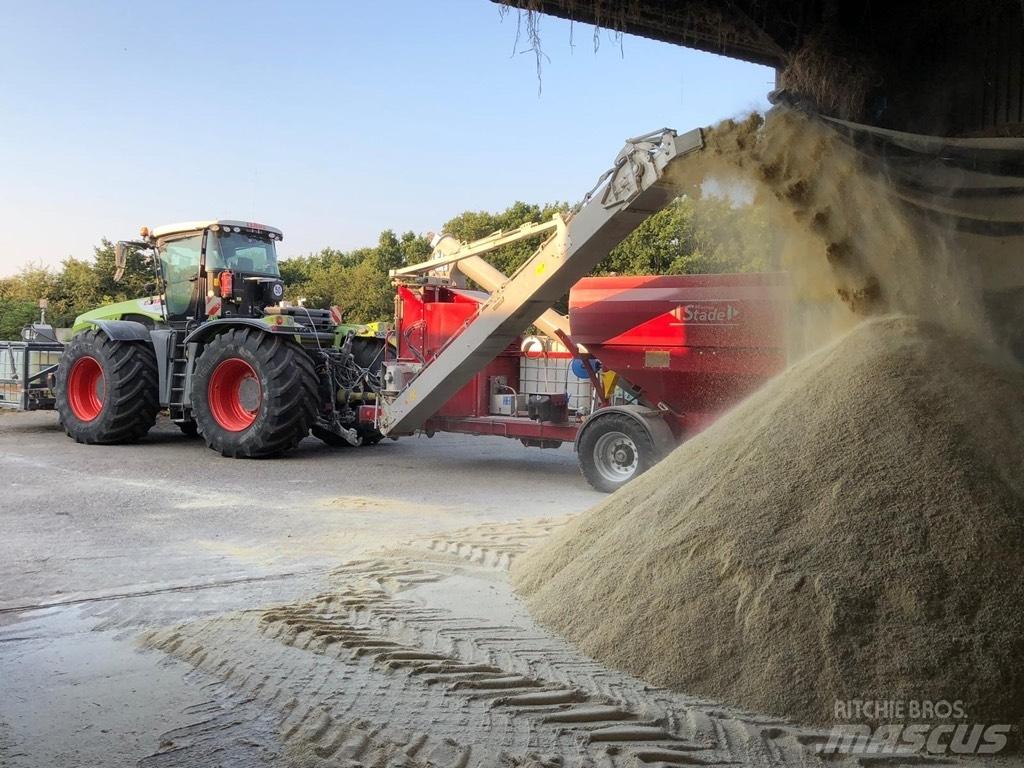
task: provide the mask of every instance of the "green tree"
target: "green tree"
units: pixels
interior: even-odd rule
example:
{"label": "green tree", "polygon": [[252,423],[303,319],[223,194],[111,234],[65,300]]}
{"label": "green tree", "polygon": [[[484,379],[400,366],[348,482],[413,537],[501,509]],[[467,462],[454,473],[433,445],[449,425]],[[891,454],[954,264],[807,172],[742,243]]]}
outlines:
{"label": "green tree", "polygon": [[405,257],[401,243],[393,231],[389,229],[381,233],[379,237],[376,252],[372,258],[376,259],[379,268],[385,271],[400,267],[404,263]]}
{"label": "green tree", "polygon": [[0,299],[9,300],[0,306],[0,328],[20,327],[25,324],[26,306],[34,308],[29,321],[37,316],[38,299],[45,298],[49,300],[48,320],[58,326],[69,326],[76,316],[86,311],[111,302],[149,295],[155,292],[156,284],[152,264],[140,253],[129,253],[124,277],[121,282],[114,282],[114,246],[109,240],[103,239],[100,246],[94,248],[93,260],[89,261],[68,257],[57,272],[35,264],[26,265],[16,276],[0,281]]}
{"label": "green tree", "polygon": [[114,278],[116,270],[114,244],[104,237],[100,246],[94,247],[94,271],[96,276],[98,295],[103,299],[100,304],[110,301],[117,301],[151,295],[158,290],[154,267],[149,256],[142,251],[129,250],[124,273],[120,281],[115,282]]}
{"label": "green tree", "polygon": [[403,255],[403,264],[407,265],[421,262],[429,258],[431,251],[429,241],[425,236],[417,235],[411,231],[407,231],[400,237],[400,245]]}
{"label": "green tree", "polygon": [[0,280],[0,339],[6,340],[19,339],[21,328],[39,318],[38,299],[51,297],[55,276],[46,268],[33,264],[29,264],[12,277]]}
{"label": "green tree", "polygon": [[15,277],[5,280],[1,295],[5,298],[13,299],[36,304],[40,298],[51,298],[56,281],[56,276],[47,268],[39,265],[30,263],[21,269]]}
{"label": "green tree", "polygon": [[594,271],[598,274],[689,274],[724,272],[761,271],[773,267],[771,259],[771,233],[765,211],[751,206],[735,204],[726,198],[712,197],[697,199],[682,197],[646,220],[603,260]]}
{"label": "green tree", "polygon": [[[544,205],[530,204],[517,201],[500,213],[491,213],[483,211],[467,211],[449,220],[442,229],[443,233],[449,234],[464,242],[479,239],[500,230],[511,230],[528,223],[539,223],[550,220],[555,213],[566,213],[569,207],[566,203],[549,203]],[[487,260],[508,276],[521,266],[537,248],[544,237],[538,236],[499,248],[487,255]]]}
{"label": "green tree", "polygon": [[[721,196],[698,199],[683,197],[645,221],[598,265],[596,274],[646,274],[750,271],[778,268],[771,258],[772,233],[765,211]],[[290,301],[302,298],[309,307],[341,306],[350,322],[390,319],[393,311],[393,291],[388,274],[391,269],[426,260],[431,253],[427,238],[408,231],[399,236],[392,230],[383,231],[375,246],[344,251],[328,248],[315,253],[282,261],[280,267]],[[16,337],[22,326],[36,317],[38,298],[50,299],[49,316],[56,325],[69,325],[78,314],[110,302],[151,295],[157,291],[152,266],[141,253],[130,253],[122,282],[114,283],[114,245],[105,238],[95,249],[91,260],[68,257],[57,272],[30,263],[14,277],[0,279],[0,330]],[[441,230],[463,241],[474,240],[500,230],[510,230],[529,222],[540,223],[569,210],[565,203],[532,204],[517,201],[501,212],[466,211],[449,220]],[[499,248],[486,258],[505,274],[511,274],[535,251],[541,237]]]}
{"label": "green tree", "polygon": [[282,278],[287,286],[287,297],[293,301],[303,300],[306,306],[322,308],[336,305],[342,309],[346,319],[355,322],[366,322],[389,319],[393,314],[393,290],[388,272],[405,264],[419,262],[429,257],[430,251],[429,242],[423,237],[408,231],[399,237],[391,230],[385,230],[379,237],[376,247],[357,249],[345,252],[332,249],[325,249],[316,254],[284,260],[281,265]]}
{"label": "green tree", "polygon": [[51,300],[49,317],[54,324],[60,326],[70,325],[76,316],[95,307],[100,295],[100,283],[94,264],[70,257],[62,261],[62,267],[57,276]]}
{"label": "green tree", "polygon": [[21,338],[20,334],[23,327],[37,319],[39,310],[36,303],[17,299],[0,297],[0,340],[16,340]]}

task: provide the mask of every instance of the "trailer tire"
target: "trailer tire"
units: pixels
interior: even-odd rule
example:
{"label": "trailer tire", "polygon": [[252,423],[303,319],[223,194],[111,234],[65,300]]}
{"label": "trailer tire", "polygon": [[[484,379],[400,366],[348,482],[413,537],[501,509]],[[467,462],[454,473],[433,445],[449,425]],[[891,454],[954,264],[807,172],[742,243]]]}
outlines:
{"label": "trailer tire", "polygon": [[656,464],[659,459],[654,440],[648,430],[633,417],[619,413],[609,413],[594,418],[584,431],[577,446],[578,456],[581,472],[590,485],[599,491],[611,494]]}
{"label": "trailer tire", "polygon": [[81,444],[111,444],[135,442],[148,433],[155,423],[159,407],[157,362],[151,345],[147,342],[113,340],[99,330],[88,330],[76,336],[66,347],[58,368],[55,385],[55,404],[60,424],[68,435]]}
{"label": "trailer tire", "polygon": [[175,423],[183,435],[190,438],[194,438],[198,436],[198,424],[193,420],[188,421],[178,422]]}
{"label": "trailer tire", "polygon": [[206,345],[197,362],[192,385],[192,405],[199,432],[209,447],[227,457],[238,458],[264,458],[278,455],[292,449],[308,434],[317,412],[318,382],[313,363],[308,354],[290,338],[248,327],[237,327],[218,335]]}

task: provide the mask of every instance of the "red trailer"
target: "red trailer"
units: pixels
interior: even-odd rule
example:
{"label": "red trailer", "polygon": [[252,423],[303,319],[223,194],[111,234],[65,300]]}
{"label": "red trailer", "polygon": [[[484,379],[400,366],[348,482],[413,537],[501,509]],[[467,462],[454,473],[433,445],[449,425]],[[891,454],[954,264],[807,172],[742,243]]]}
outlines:
{"label": "red trailer", "polygon": [[[528,446],[556,447],[569,441],[575,445],[584,477],[598,490],[613,491],[657,462],[680,442],[700,431],[726,410],[780,371],[786,364],[784,333],[787,299],[786,275],[774,273],[675,276],[586,277],[571,288],[567,335],[557,330],[564,343],[562,350],[528,339],[516,338],[422,425],[427,435],[442,431],[516,438]],[[394,348],[398,360],[389,360],[386,367],[393,372],[427,366],[473,321],[490,294],[427,282],[398,284]],[[562,358],[574,358],[575,374],[562,393],[537,386],[523,374],[531,365]],[[589,382],[591,395],[587,403],[579,395],[578,381]]]}
{"label": "red trailer", "polygon": [[[611,166],[571,212],[464,243],[446,235],[438,239],[429,260],[390,270],[397,290],[395,338],[384,347],[398,356],[384,361],[377,406],[364,406],[377,434],[393,437],[421,430],[507,436],[532,446],[551,447],[573,441],[585,476],[597,489],[612,491],[656,463],[670,450],[781,369],[785,362],[782,326],[786,291],[782,275],[728,275],[583,278],[640,224],[679,196],[688,158],[704,150],[704,136],[699,129],[682,134],[664,129],[627,140]],[[579,379],[570,386],[568,365],[564,365],[565,388],[530,372],[537,361],[524,351],[522,332],[531,324],[570,354]],[[540,241],[533,254],[507,277],[480,257],[514,242]],[[551,309],[570,292],[569,318]],[[590,397],[581,396],[578,380],[590,382]],[[487,293],[464,290],[469,280]],[[545,355],[542,342],[526,347]]]}

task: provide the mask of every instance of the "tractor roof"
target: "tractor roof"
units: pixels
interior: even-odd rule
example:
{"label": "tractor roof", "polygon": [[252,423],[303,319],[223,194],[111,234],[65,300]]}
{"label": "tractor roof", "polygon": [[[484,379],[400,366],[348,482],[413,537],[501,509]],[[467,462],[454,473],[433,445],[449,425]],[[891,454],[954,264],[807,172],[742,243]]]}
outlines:
{"label": "tractor roof", "polygon": [[215,225],[224,228],[228,227],[249,230],[255,230],[274,234],[278,240],[283,239],[283,233],[279,229],[258,223],[235,220],[217,219],[219,220],[204,220],[184,222],[166,225],[154,228],[151,232],[152,238],[158,238],[173,234],[203,230]]}

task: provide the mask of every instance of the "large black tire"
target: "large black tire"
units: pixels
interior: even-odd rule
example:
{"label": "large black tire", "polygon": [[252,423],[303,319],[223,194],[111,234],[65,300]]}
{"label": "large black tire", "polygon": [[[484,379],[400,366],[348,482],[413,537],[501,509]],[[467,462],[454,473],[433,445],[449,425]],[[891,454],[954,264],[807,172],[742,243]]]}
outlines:
{"label": "large black tire", "polygon": [[653,439],[647,429],[630,416],[620,413],[609,413],[596,416],[585,427],[577,445],[578,459],[582,474],[592,487],[606,493],[614,492],[656,464],[659,459]]}
{"label": "large black tire", "polygon": [[55,386],[56,406],[61,424],[67,434],[78,442],[89,444],[110,444],[134,442],[146,435],[155,422],[159,407],[157,364],[152,346],[146,341],[113,341],[100,331],[90,330],[77,335],[66,347],[58,367]]}
{"label": "large black tire", "polygon": [[219,335],[205,347],[197,362],[192,385],[192,405],[198,430],[209,447],[225,456],[237,458],[261,458],[275,456],[294,448],[308,433],[316,417],[318,398],[318,379],[310,356],[291,339],[250,328],[236,328]]}

